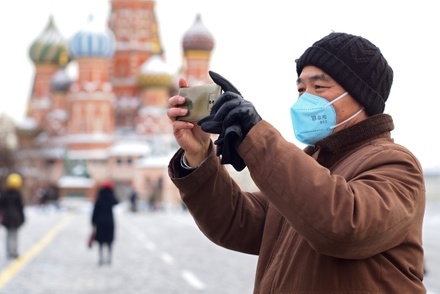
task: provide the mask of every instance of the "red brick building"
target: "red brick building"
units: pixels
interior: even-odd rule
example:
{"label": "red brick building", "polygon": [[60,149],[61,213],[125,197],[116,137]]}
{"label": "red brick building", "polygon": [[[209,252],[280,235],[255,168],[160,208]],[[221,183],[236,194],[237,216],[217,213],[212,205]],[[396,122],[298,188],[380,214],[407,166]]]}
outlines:
{"label": "red brick building", "polygon": [[[204,25],[199,14],[194,22],[182,38],[183,62],[180,72],[171,73],[167,71],[159,33],[159,26],[155,14],[155,0],[112,0],[107,30],[100,30],[101,25],[94,23],[93,14],[85,27],[79,27],[77,33],[67,41],[59,32],[53,16],[49,16],[48,24],[30,45],[29,55],[35,66],[35,75],[29,99],[26,118],[16,127],[20,145],[16,155],[19,170],[25,178],[25,195],[28,203],[36,202],[36,191],[45,184],[58,187],[61,197],[75,196],[93,198],[98,184],[107,179],[114,181],[120,199],[128,197],[130,185],[134,184],[141,198],[146,200],[160,192],[160,202],[166,205],[180,204],[179,197],[167,174],[167,163],[178,147],[172,134],[172,127],[166,116],[167,99],[176,92],[178,76],[185,76],[192,85],[212,82],[208,75],[211,53],[214,47],[214,39]],[[72,79],[67,69],[74,65],[78,75]]]}

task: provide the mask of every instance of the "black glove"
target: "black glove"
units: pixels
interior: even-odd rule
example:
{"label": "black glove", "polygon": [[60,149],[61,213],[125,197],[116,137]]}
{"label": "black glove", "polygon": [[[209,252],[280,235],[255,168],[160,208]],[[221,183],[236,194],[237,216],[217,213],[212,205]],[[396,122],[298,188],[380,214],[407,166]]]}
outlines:
{"label": "black glove", "polygon": [[[226,101],[231,99],[238,98],[242,99],[241,94],[235,86],[226,79],[219,74],[209,70],[209,75],[214,82],[222,88],[223,94],[216,100],[218,100],[224,96],[227,96],[227,98],[223,98],[224,102],[219,103],[215,103],[211,109],[209,116],[204,118],[198,122],[198,126],[205,122],[212,121],[213,118],[219,107]],[[217,127],[215,128],[211,125],[211,133],[217,134],[221,134],[221,124],[217,122]]]}
{"label": "black glove", "polygon": [[227,128],[236,125],[240,127],[243,139],[248,133],[253,126],[261,120],[261,118],[255,109],[252,103],[233,93],[227,92],[222,94],[215,103],[211,111],[215,111],[215,113],[208,118],[204,118],[198,122],[199,124],[205,132],[220,134],[220,135],[225,132]]}
{"label": "black glove", "polygon": [[236,88],[228,81],[221,76],[211,71],[209,73],[214,82],[222,87],[224,93],[217,99],[212,108],[210,116],[203,118],[198,123],[205,132],[220,134],[219,138],[214,142],[217,146],[217,156],[222,155],[221,164],[231,164],[238,171],[243,170],[246,166],[243,160],[237,153],[237,148],[250,130],[261,119],[254,107],[252,103],[244,99]]}
{"label": "black glove", "polygon": [[213,72],[214,71],[209,71],[209,74],[213,81],[222,88],[223,92],[227,92],[229,91],[237,94],[241,96],[241,94],[235,86],[226,79],[217,73]]}
{"label": "black glove", "polygon": [[243,97],[234,92],[228,91],[218,97],[211,109],[209,116],[202,119],[198,121],[198,125],[202,126],[202,129],[207,132],[215,134],[221,134],[223,130],[223,122],[226,115],[235,107],[234,103],[228,104],[231,101],[244,101]]}
{"label": "black glove", "polygon": [[244,169],[246,165],[243,159],[238,155],[237,151],[238,147],[242,140],[242,134],[241,129],[238,125],[233,125],[225,130],[214,143],[217,145],[217,156],[221,156],[221,164],[231,164],[235,170],[240,171]]}

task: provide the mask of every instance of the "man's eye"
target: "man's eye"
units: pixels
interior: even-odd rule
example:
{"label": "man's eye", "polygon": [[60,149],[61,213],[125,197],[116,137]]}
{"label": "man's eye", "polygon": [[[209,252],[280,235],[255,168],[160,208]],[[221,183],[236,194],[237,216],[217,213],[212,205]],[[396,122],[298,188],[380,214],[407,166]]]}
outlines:
{"label": "man's eye", "polygon": [[313,86],[315,87],[315,90],[319,90],[328,89],[329,87],[328,86],[318,85]]}

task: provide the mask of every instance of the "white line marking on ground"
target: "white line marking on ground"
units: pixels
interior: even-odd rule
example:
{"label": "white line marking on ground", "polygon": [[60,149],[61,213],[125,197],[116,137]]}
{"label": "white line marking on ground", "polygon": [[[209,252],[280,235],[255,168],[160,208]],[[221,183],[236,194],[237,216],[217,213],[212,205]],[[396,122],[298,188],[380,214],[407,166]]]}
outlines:
{"label": "white line marking on ground", "polygon": [[144,245],[146,249],[152,252],[155,252],[157,248],[156,244],[151,241],[148,240],[143,232],[137,228],[131,225],[127,225],[126,228],[131,231],[132,234]]}
{"label": "white line marking on ground", "polygon": [[174,264],[175,261],[173,257],[169,254],[165,252],[164,251],[161,255],[161,259],[166,263],[171,265]]}
{"label": "white line marking on ground", "polygon": [[[131,232],[140,242],[144,243],[145,248],[152,252],[156,252],[157,248],[156,244],[148,240],[144,232],[133,226],[129,225],[125,227],[127,227]],[[191,286],[197,290],[203,290],[206,288],[205,284],[198,279],[192,272],[183,269],[182,274],[183,279]],[[166,263],[170,265],[175,265],[175,260],[172,255],[165,252],[160,253],[160,258]]]}
{"label": "white line marking on ground", "polygon": [[156,244],[152,242],[148,241],[145,244],[145,248],[150,251],[153,252],[155,252],[157,248]]}
{"label": "white line marking on ground", "polygon": [[189,271],[185,270],[183,271],[182,272],[182,277],[193,287],[198,290],[204,290],[206,286],[205,285],[204,283],[199,280],[196,276]]}

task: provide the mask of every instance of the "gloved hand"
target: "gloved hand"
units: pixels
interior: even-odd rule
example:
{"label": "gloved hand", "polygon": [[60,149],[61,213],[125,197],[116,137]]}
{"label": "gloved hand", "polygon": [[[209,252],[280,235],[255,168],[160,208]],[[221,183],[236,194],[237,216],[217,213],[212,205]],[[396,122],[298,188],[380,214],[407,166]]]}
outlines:
{"label": "gloved hand", "polygon": [[246,166],[243,160],[237,153],[237,148],[253,126],[261,120],[261,118],[252,103],[244,99],[239,92],[230,82],[214,72],[210,71],[209,73],[214,82],[222,87],[225,92],[216,100],[211,111],[211,115],[203,119],[198,122],[204,132],[215,133],[220,135],[218,139],[214,142],[217,146],[217,156],[222,156],[221,161],[222,164],[230,163],[238,171],[243,170]]}
{"label": "gloved hand", "polygon": [[[229,105],[228,102],[233,101],[244,101],[243,97],[236,93],[231,91],[227,91],[220,95],[217,99],[211,109],[210,114],[208,117],[203,118],[199,120],[198,125],[202,126],[202,129],[207,132],[215,134],[221,134],[223,130],[223,120],[226,115],[235,107],[234,103]],[[220,117],[219,113],[220,109],[222,109],[221,113],[222,117]]]}
{"label": "gloved hand", "polygon": [[238,155],[237,151],[238,147],[242,140],[242,133],[240,127],[235,125],[226,129],[224,133],[220,134],[219,138],[214,142],[217,146],[217,156],[221,156],[221,164],[231,164],[235,170],[239,171],[243,170],[246,166],[244,160]]}
{"label": "gloved hand", "polygon": [[222,76],[219,74],[212,71],[209,71],[209,74],[212,80],[218,85],[222,88],[223,92],[227,92],[229,91],[237,94],[241,96],[241,94],[235,86]]}
{"label": "gloved hand", "polygon": [[221,122],[216,122],[215,126],[212,120],[219,107],[226,101],[231,99],[238,98],[242,99],[241,94],[235,86],[226,79],[219,74],[209,70],[209,75],[214,82],[222,88],[223,94],[216,100],[224,99],[224,102],[218,103],[214,103],[209,116],[204,118],[198,122],[198,125],[202,125],[201,124],[209,121],[212,122],[210,129],[212,130],[209,132],[216,134],[221,134]]}

